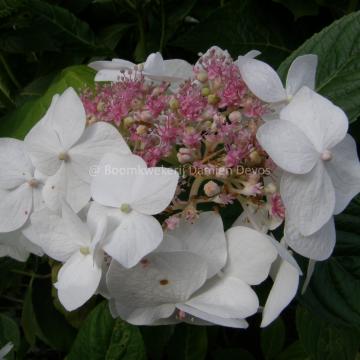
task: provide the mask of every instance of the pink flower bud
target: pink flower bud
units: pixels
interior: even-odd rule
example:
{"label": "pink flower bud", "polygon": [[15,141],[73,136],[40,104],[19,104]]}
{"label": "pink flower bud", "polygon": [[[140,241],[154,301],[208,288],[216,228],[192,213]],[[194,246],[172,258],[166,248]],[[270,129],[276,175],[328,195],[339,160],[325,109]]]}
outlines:
{"label": "pink flower bud", "polygon": [[220,193],[220,189],[219,185],[216,182],[212,181],[208,181],[204,186],[204,190],[205,194],[209,197],[212,197]]}
{"label": "pink flower bud", "polygon": [[186,163],[191,162],[194,158],[192,150],[191,150],[187,148],[180,148],[177,154],[177,158],[180,163],[182,164]]}

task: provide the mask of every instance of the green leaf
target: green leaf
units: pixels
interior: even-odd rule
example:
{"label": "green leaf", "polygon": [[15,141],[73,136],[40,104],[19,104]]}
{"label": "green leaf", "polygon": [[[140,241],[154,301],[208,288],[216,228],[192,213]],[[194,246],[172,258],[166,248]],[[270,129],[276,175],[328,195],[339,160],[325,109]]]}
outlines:
{"label": "green leaf", "polygon": [[47,26],[49,31],[55,34],[62,39],[66,39],[70,42],[77,44],[77,46],[81,45],[87,48],[94,48],[96,47],[94,34],[87,23],[83,22],[66,9],[59,6],[49,4],[40,0],[27,0],[25,3],[26,7],[34,14],[38,16],[43,22],[42,26],[44,30]]}
{"label": "green leaf", "polygon": [[288,57],[281,65],[278,70],[279,74],[284,78],[292,61],[298,56],[304,54],[317,54],[319,58],[319,62],[316,81],[316,90],[342,108],[348,115],[350,122],[355,121],[360,115],[360,44],[359,40],[360,36],[360,11],[349,15],[345,16],[324,29],[319,33],[314,35]]}
{"label": "green leaf", "polygon": [[139,329],[136,327],[126,323],[120,319],[113,319],[109,311],[107,301],[104,301],[93,310],[85,321],[78,334],[71,350],[66,359],[71,360],[87,359],[88,360],[140,360],[145,359],[145,353],[144,346]]}
{"label": "green leaf", "polygon": [[247,52],[255,48],[261,51],[263,59],[270,60],[274,63],[278,63],[291,52],[286,46],[283,39],[284,31],[277,31],[277,27],[282,24],[269,23],[270,19],[259,12],[259,8],[263,6],[257,1],[244,0],[240,2],[236,1],[229,2],[226,5],[215,10],[206,18],[183,35],[171,42],[171,45],[177,46],[194,52],[205,51],[214,44],[230,51],[234,57]]}
{"label": "green leaf", "polygon": [[[10,342],[14,344],[14,349],[16,350],[19,348],[20,344],[20,332],[17,323],[12,319],[4,314],[0,314],[0,348],[1,348]],[[7,357],[7,359],[13,359],[14,357],[14,350],[12,350]]]}
{"label": "green leaf", "polygon": [[87,86],[93,86],[93,80],[95,71],[86,66],[73,66],[62,71],[54,80],[44,95],[40,98],[27,101],[25,104],[0,120],[0,135],[22,139],[38,120],[39,121],[46,111],[51,102],[52,97],[57,93],[61,93],[70,86],[77,90],[79,90]]}
{"label": "green leaf", "polygon": [[310,358],[306,353],[300,341],[296,341],[285,349],[283,352],[276,357],[276,360],[310,360]]}
{"label": "green leaf", "polygon": [[128,30],[132,28],[136,25],[134,24],[120,23],[122,24],[115,24],[108,27],[107,27],[101,31],[98,37],[98,39],[99,43],[103,43],[104,44],[110,49],[114,50],[120,41],[128,31]]}
{"label": "green leaf", "polygon": [[315,360],[354,360],[355,358],[360,341],[358,332],[353,329],[332,325],[312,314],[304,308],[298,307],[296,317],[296,324],[300,340],[306,352]]}
{"label": "green leaf", "polygon": [[38,330],[38,325],[37,325],[33,307],[32,298],[32,282],[31,280],[26,292],[24,300],[21,318],[21,322],[25,337],[27,341],[31,346],[35,346],[36,337]]}
{"label": "green leaf", "polygon": [[312,16],[317,15],[319,11],[319,7],[316,1],[317,0],[304,0],[300,1],[296,0],[272,0],[275,2],[280,3],[290,10],[293,14],[295,18],[296,19],[297,19],[304,16]]}
{"label": "green leaf", "polygon": [[358,197],[352,201],[350,205],[343,214],[336,216],[337,238],[337,242],[334,253],[331,258],[326,261],[317,263],[309,286],[305,293],[299,300],[314,312],[334,323],[340,325],[355,326],[360,329],[360,230],[359,226],[360,210],[360,202]]}
{"label": "green leaf", "polygon": [[251,353],[244,349],[238,348],[226,348],[224,349],[219,349],[213,352],[212,355],[213,359],[216,360],[255,360],[255,358]]}
{"label": "green leaf", "polygon": [[185,324],[180,325],[176,326],[174,334],[171,339],[169,343],[167,352],[170,359],[175,360],[200,360],[205,359],[207,351],[207,334],[206,327],[203,327]]}
{"label": "green leaf", "polygon": [[170,325],[166,326],[155,326],[151,327],[147,326],[142,327],[141,330],[142,336],[145,344],[146,352],[149,358],[154,359],[162,359],[165,348],[167,344],[174,332],[174,326]]}
{"label": "green leaf", "polygon": [[274,359],[282,350],[284,346],[285,340],[285,327],[282,319],[280,317],[269,326],[261,330],[261,348],[264,356],[266,360]]}
{"label": "green leaf", "polygon": [[69,351],[76,334],[75,330],[67,323],[64,317],[55,307],[52,300],[51,291],[51,282],[47,279],[36,279],[33,283],[32,299],[34,315],[35,316],[37,325],[43,341],[54,349],[65,351]]}

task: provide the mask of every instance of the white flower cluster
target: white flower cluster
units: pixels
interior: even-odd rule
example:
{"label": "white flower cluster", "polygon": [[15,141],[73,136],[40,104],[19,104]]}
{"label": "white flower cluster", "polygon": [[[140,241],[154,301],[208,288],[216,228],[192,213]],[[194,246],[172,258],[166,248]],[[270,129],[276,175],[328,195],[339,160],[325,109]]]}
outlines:
{"label": "white flower cluster", "polygon": [[[275,71],[254,57],[255,51],[237,60],[241,74],[248,87],[257,97],[270,104],[273,110],[272,119],[268,117],[257,133],[258,141],[281,170],[280,192],[286,207],[285,234],[280,243],[266,233],[281,223],[266,223],[264,213],[254,213],[248,206],[230,229],[224,232],[221,216],[214,211],[202,212],[194,225],[182,219],[177,229],[164,231],[160,223],[154,216],[163,212],[171,204],[180,177],[176,171],[121,171],[107,171],[107,169],[148,169],[143,159],[133,154],[115,127],[102,121],[87,126],[83,104],[73,89],[69,88],[61,95],[55,96],[47,112],[22,141],[6,138],[0,139],[0,254],[25,261],[29,253],[44,254],[62,263],[55,286],[61,303],[69,311],[77,309],[97,292],[108,298],[112,313],[131,323],[141,325],[169,324],[183,321],[198,324],[216,324],[233,327],[247,328],[246,318],[262,309],[262,326],[266,326],[276,318],[296,294],[301,271],[287,247],[311,259],[324,260],[332,252],[335,241],[333,214],[339,213],[360,190],[360,167],[354,140],[347,134],[348,122],[344,112],[314,91],[316,57],[310,55],[296,59],[290,69],[285,90]],[[143,72],[153,80],[179,81],[189,64],[164,62],[160,54],[152,54],[143,67]],[[97,80],[116,80],[123,67],[134,67],[132,63],[118,61],[92,63],[99,71]],[[253,287],[265,281],[270,274],[274,282],[264,307],[259,306],[259,301]],[[90,176],[89,170],[97,166],[96,176]]]}

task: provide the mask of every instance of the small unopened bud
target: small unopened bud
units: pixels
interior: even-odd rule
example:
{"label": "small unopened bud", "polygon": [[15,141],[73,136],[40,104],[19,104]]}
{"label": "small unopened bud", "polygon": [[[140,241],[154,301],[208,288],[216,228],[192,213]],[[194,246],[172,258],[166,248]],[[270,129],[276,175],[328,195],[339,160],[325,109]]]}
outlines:
{"label": "small unopened bud", "polygon": [[210,89],[207,87],[203,87],[201,90],[201,94],[204,96],[208,96],[210,93]]}
{"label": "small unopened bud", "polygon": [[220,189],[219,185],[216,182],[212,181],[208,181],[204,186],[204,190],[205,194],[209,197],[212,197],[220,193]]}
{"label": "small unopened bud", "polygon": [[202,72],[198,73],[196,78],[197,78],[198,81],[203,82],[207,81],[208,77],[207,73],[205,72]]}
{"label": "small unopened bud", "polygon": [[139,125],[136,129],[136,133],[139,135],[143,135],[147,133],[147,127],[144,125]]}
{"label": "small unopened bud", "polygon": [[97,111],[101,112],[102,111],[104,110],[105,106],[105,105],[101,100],[97,105]]}
{"label": "small unopened bud", "polygon": [[172,110],[174,110],[178,109],[179,105],[179,103],[177,99],[173,97],[172,97],[169,102],[169,105]]}
{"label": "small unopened bud", "polygon": [[276,193],[277,189],[276,185],[275,184],[271,182],[272,183],[267,184],[264,189],[264,191],[268,194],[272,194]]}
{"label": "small unopened bud", "polygon": [[258,151],[255,150],[251,152],[249,156],[250,159],[254,164],[258,164],[262,162],[262,158],[258,152]]}
{"label": "small unopened bud", "polygon": [[214,105],[218,103],[220,99],[219,99],[217,95],[213,94],[209,94],[211,95],[208,95],[207,99],[209,104],[210,104]]}
{"label": "small unopened bud", "polygon": [[124,118],[123,121],[125,127],[130,127],[134,122],[134,118],[130,116],[128,116]]}
{"label": "small unopened bud", "polygon": [[150,112],[148,111],[142,111],[140,115],[140,119],[143,121],[147,122],[152,120],[152,116]]}
{"label": "small unopened bud", "polygon": [[229,116],[230,121],[235,122],[239,122],[242,118],[242,114],[238,111],[234,111],[230,113]]}
{"label": "small unopened bud", "polygon": [[191,150],[187,148],[180,148],[177,154],[177,158],[180,163],[182,164],[186,163],[191,162],[194,158],[192,150]]}

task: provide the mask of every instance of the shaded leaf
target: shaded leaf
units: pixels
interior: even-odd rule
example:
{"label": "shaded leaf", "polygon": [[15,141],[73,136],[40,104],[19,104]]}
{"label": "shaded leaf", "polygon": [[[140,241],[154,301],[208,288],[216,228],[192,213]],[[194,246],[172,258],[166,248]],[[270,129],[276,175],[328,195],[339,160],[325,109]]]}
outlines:
{"label": "shaded leaf", "polygon": [[203,327],[185,324],[180,325],[176,326],[174,334],[171,339],[167,349],[168,357],[173,360],[200,360],[205,359],[207,351],[207,334],[206,327]]}
{"label": "shaded leaf", "polygon": [[353,329],[332,325],[312,314],[304,308],[298,307],[296,319],[297,328],[300,340],[305,350],[310,356],[316,360],[354,360],[355,358],[360,341],[358,332]]}
{"label": "shaded leaf", "polygon": [[145,359],[145,353],[144,346],[139,329],[119,319],[113,319],[109,311],[107,301],[104,301],[93,310],[83,324],[76,338],[72,348],[66,360],[77,360],[81,359],[94,360],[140,360]]}
{"label": "shaded leaf", "polygon": [[267,327],[261,330],[261,348],[264,356],[266,360],[274,359],[282,350],[284,346],[285,342],[285,327],[282,319],[279,317],[272,323]]}

